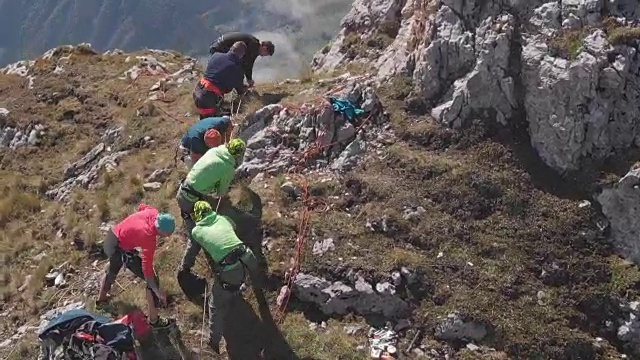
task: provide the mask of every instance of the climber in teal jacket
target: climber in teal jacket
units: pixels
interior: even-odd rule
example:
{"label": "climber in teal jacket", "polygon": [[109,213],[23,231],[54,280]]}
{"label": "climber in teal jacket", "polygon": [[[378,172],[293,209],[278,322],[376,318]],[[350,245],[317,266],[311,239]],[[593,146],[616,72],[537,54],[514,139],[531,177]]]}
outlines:
{"label": "climber in teal jacket", "polygon": [[235,297],[240,295],[240,290],[249,274],[252,286],[262,288],[263,284],[258,273],[258,262],[254,254],[236,235],[234,222],[228,217],[216,213],[207,201],[197,201],[194,206],[194,216],[196,223],[192,231],[192,238],[204,249],[215,280],[209,293],[209,327],[210,333],[209,344],[215,353],[219,353],[219,346],[224,326],[224,321],[232,301]]}
{"label": "climber in teal jacket", "polygon": [[236,168],[241,163],[245,148],[245,143],[240,139],[233,139],[225,146],[219,146],[207,151],[193,166],[178,190],[177,199],[188,236],[188,244],[179,269],[179,273],[190,272],[201,249],[200,245],[191,240],[191,231],[195,225],[192,216],[194,203],[201,200],[209,201],[215,208],[227,192],[234,177]]}

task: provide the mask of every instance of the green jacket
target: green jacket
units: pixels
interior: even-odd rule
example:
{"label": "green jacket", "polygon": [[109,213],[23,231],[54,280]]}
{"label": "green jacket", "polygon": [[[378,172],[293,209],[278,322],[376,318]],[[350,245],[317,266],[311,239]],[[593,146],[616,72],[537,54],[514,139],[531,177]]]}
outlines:
{"label": "green jacket", "polygon": [[223,145],[208,150],[193,166],[186,178],[186,184],[202,194],[220,196],[226,193],[235,175],[235,159],[229,152],[227,147]]}
{"label": "green jacket", "polygon": [[192,231],[192,237],[213,259],[218,264],[230,251],[243,243],[236,235],[234,228],[235,224],[229,217],[213,212],[209,215],[197,222]]}

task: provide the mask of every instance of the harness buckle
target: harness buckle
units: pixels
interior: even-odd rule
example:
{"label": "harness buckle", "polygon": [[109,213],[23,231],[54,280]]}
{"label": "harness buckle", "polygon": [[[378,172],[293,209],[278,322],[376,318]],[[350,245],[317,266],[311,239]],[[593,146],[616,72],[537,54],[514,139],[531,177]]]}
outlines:
{"label": "harness buckle", "polygon": [[228,253],[220,262],[221,267],[229,266],[234,264],[237,263],[246,252],[247,249],[245,245],[240,245]]}

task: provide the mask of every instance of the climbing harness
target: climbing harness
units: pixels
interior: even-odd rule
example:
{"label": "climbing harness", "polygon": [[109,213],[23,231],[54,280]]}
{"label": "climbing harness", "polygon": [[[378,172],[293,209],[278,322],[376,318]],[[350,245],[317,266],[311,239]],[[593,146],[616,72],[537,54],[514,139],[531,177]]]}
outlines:
{"label": "climbing harness", "polygon": [[222,280],[221,276],[224,269],[230,266],[234,265],[239,262],[241,264],[243,271],[242,279],[245,279],[247,274],[250,270],[242,259],[243,256],[247,253],[248,249],[246,245],[242,244],[229,252],[215,267],[214,276],[216,277],[216,281],[220,284],[222,288],[230,292],[239,293],[241,289],[244,284],[244,281],[239,284],[231,284]]}

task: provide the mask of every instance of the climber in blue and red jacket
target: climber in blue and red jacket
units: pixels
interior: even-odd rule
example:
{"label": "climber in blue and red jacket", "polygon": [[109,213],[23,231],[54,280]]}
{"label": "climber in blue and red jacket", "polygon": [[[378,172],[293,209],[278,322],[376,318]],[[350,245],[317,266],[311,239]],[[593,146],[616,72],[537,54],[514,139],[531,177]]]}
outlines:
{"label": "climber in blue and red jacket", "polygon": [[204,75],[196,85],[193,94],[194,102],[200,113],[200,119],[220,115],[220,106],[225,94],[230,92],[235,89],[239,95],[244,94],[247,88],[244,84],[244,72],[242,66],[242,60],[247,50],[247,46],[242,42],[236,42],[227,53],[213,53],[208,62]]}

